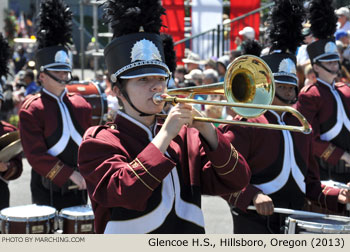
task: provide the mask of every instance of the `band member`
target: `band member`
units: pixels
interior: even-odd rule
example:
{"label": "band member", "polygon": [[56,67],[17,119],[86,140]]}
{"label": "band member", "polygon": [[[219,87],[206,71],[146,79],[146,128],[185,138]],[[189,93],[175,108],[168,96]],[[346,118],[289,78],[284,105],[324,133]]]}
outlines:
{"label": "band member", "polygon": [[215,195],[238,191],[246,185],[250,177],[250,172],[244,159],[212,124],[192,121],[193,115],[201,116],[189,104],[178,104],[171,109],[165,121],[156,118],[156,114],[162,112],[164,102],[157,103],[153,102],[153,96],[157,93],[164,93],[167,89],[167,83],[170,73],[168,67],[164,62],[163,48],[159,30],[162,25],[160,16],[164,13],[164,9],[157,0],[139,1],[140,5],[135,7],[135,1],[105,1],[104,6],[108,20],[112,23],[114,38],[104,51],[107,66],[118,100],[123,102],[123,110],[119,112],[114,122],[108,125],[89,128],[85,134],[79,149],[79,168],[86,181],[95,217],[95,228],[97,233],[204,233],[204,221],[201,209],[201,194]]}
{"label": "band member", "polygon": [[[21,175],[23,169],[22,166],[22,157],[20,153],[12,158],[7,162],[0,161],[0,210],[4,208],[9,207],[10,196],[10,192],[8,186],[8,181],[16,179]],[[10,48],[6,40],[4,39],[2,34],[0,32],[0,80],[2,76],[6,77],[9,72],[8,66],[8,62],[10,55]],[[4,121],[0,121],[0,137],[10,132],[17,131],[16,127]],[[4,100],[1,82],[0,85],[0,108]],[[3,149],[7,146],[2,146]]]}
{"label": "band member", "polygon": [[[302,89],[299,95],[299,100],[297,104],[297,108],[307,119],[310,122],[315,133],[315,144],[314,153],[317,157],[320,167],[321,180],[332,180],[340,182],[348,182],[350,177],[350,87],[344,83],[334,83],[340,68],[340,59],[334,39],[333,35],[336,29],[336,23],[337,19],[330,1],[311,1],[310,14],[311,31],[319,39],[308,45],[307,50],[310,57],[311,63],[317,77],[317,82]],[[329,8],[322,6],[324,2],[328,2]]]}
{"label": "band member", "polygon": [[85,131],[91,124],[91,106],[81,96],[68,93],[65,86],[70,80],[72,69],[68,45],[71,41],[71,11],[63,1],[43,0],[41,4],[40,15],[40,24],[38,30],[38,36],[39,48],[35,56],[36,67],[39,73],[39,80],[43,88],[39,94],[30,96],[23,104],[19,113],[21,138],[25,155],[32,167],[31,180],[32,201],[37,204],[50,205],[59,210],[69,206],[85,204],[87,198],[85,181],[77,169],[77,159],[78,149]]}
{"label": "band member", "polygon": [[[350,202],[350,193],[346,190],[322,186],[319,178],[318,167],[313,155],[312,135],[282,130],[274,130],[251,127],[239,127],[228,125],[222,126],[222,130],[230,141],[245,158],[252,172],[252,176],[249,185],[239,192],[225,196],[231,206],[234,226],[234,233],[280,233],[284,224],[284,216],[274,212],[275,207],[294,209],[302,209],[305,196],[323,207],[335,210],[343,208],[345,203]],[[270,20],[269,34],[272,44],[270,54],[261,58],[271,67],[276,85],[275,97],[272,104],[282,106],[293,106],[297,99],[298,82],[296,74],[296,64],[295,51],[298,45],[302,41],[301,24],[304,14],[303,6],[297,1],[283,0],[275,3]],[[264,115],[246,121],[263,124],[300,125],[297,119],[291,114],[287,112],[278,112],[269,109]],[[256,211],[246,210],[249,205],[256,206]],[[289,19],[285,19],[287,12]],[[289,33],[290,29],[296,33]]]}

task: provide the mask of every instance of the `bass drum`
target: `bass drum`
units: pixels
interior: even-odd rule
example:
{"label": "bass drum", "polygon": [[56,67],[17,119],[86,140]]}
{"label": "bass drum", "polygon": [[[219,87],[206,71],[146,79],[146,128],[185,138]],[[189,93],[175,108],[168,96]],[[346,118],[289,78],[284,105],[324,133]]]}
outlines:
{"label": "bass drum", "polygon": [[107,111],[108,109],[106,96],[102,88],[99,84],[92,82],[73,82],[67,85],[66,86],[69,93],[75,93],[79,94],[84,97],[87,102],[89,102],[92,108],[92,125],[100,125],[105,123],[107,118]]}
{"label": "bass drum", "polygon": [[312,217],[296,215],[291,215],[286,219],[285,234],[302,234],[306,233],[319,234],[350,234],[350,218],[346,217],[338,216],[316,217]]}

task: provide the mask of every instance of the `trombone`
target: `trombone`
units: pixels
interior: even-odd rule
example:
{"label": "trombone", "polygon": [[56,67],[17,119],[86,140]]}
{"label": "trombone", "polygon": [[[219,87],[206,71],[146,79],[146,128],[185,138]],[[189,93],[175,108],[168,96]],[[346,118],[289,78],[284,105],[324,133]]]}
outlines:
{"label": "trombone", "polygon": [[[302,126],[295,126],[275,124],[264,124],[229,120],[203,117],[193,117],[197,121],[245,126],[249,126],[270,129],[281,130],[285,130],[309,134],[311,129],[305,117],[298,111],[288,106],[279,106],[271,105],[275,94],[275,86],[272,72],[268,65],[260,58],[252,55],[245,55],[237,58],[228,66],[225,77],[223,82],[193,87],[180,88],[169,90],[166,95],[158,93],[153,96],[153,101],[156,105],[162,102],[181,103],[201,104],[223,106],[228,106],[232,108],[235,113],[245,118],[253,118],[259,116],[269,110],[284,112],[288,112],[297,118]],[[218,94],[226,96],[228,102],[212,101],[204,101],[193,99],[195,94]],[[175,96],[178,95],[187,95],[189,98],[180,98]]]}

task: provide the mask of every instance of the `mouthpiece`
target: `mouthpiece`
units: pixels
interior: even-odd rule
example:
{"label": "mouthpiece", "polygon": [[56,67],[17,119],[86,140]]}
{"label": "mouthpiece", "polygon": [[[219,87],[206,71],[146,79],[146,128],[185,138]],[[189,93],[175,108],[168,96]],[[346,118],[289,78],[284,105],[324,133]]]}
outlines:
{"label": "mouthpiece", "polygon": [[152,99],[153,99],[154,104],[158,105],[159,104],[162,102],[163,102],[162,94],[160,93],[156,93],[154,94]]}

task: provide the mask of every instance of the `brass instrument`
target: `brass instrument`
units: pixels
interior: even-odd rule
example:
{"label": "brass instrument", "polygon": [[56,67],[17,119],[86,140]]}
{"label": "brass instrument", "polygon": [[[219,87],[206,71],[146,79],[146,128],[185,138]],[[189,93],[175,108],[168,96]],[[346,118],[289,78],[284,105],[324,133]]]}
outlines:
{"label": "brass instrument", "polygon": [[[264,113],[268,110],[281,111],[290,113],[298,119],[302,126],[296,126],[273,124],[264,124],[211,118],[199,117],[194,117],[194,120],[198,121],[257,127],[269,129],[286,130],[300,132],[308,135],[311,131],[310,127],[304,116],[298,111],[288,106],[280,106],[270,105],[274,99],[275,89],[273,75],[270,68],[261,58],[251,55],[245,55],[237,58],[228,66],[224,80],[224,82],[222,82],[194,87],[181,88],[169,90],[166,95],[158,93],[153,96],[153,101],[156,105],[161,102],[203,104],[232,107],[235,113],[245,118],[251,118],[256,117]],[[192,99],[195,94],[217,94],[226,96],[228,102],[212,101],[203,101]],[[189,98],[182,98],[176,97],[173,95],[188,95]]]}
{"label": "brass instrument", "polygon": [[18,131],[15,131],[7,133],[0,137],[0,162],[7,162],[11,159],[17,155],[22,152],[23,149],[21,144],[20,135]]}

